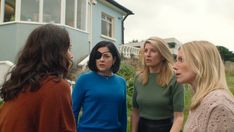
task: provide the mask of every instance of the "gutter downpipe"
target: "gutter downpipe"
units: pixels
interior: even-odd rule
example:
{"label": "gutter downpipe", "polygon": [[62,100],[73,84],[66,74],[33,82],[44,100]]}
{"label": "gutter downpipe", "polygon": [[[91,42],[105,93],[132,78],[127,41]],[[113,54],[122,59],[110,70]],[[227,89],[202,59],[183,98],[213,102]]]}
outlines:
{"label": "gutter downpipe", "polygon": [[125,19],[131,14],[127,14],[122,20],[122,44],[124,44],[124,23]]}

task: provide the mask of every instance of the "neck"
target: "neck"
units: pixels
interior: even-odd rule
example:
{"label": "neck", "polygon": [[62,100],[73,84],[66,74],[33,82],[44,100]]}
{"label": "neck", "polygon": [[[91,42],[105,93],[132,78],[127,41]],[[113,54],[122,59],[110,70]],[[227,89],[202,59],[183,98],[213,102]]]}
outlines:
{"label": "neck", "polygon": [[97,73],[100,75],[105,76],[112,76],[114,74],[110,71],[102,72],[98,71]]}
{"label": "neck", "polygon": [[159,66],[153,66],[149,67],[149,72],[152,73],[159,73],[160,71],[160,70]]}

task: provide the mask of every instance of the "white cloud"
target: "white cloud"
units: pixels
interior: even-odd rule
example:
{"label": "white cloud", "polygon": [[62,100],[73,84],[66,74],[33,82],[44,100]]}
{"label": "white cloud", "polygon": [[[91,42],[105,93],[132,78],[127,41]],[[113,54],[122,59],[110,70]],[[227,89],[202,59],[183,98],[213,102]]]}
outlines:
{"label": "white cloud", "polygon": [[136,14],[128,17],[125,21],[125,43],[134,39],[142,40],[154,35],[165,38],[174,37],[178,39],[179,41],[184,42],[195,40],[207,40],[217,45],[221,45],[227,47],[229,50],[234,51],[234,0],[170,0],[115,0],[119,3],[131,10]]}

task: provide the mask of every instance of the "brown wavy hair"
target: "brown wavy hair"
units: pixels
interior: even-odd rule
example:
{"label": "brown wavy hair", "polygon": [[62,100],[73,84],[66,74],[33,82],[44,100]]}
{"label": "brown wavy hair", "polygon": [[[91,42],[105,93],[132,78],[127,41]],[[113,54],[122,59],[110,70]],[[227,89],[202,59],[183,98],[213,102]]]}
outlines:
{"label": "brown wavy hair", "polygon": [[9,74],[11,75],[9,79],[5,81],[0,92],[0,96],[6,101],[10,100],[16,97],[20,92],[24,92],[25,90],[34,91],[38,90],[40,87],[40,82],[46,77],[50,75],[55,76],[60,79],[65,78],[68,72],[68,68],[70,63],[70,60],[67,54],[67,52],[70,46],[70,40],[68,32],[64,28],[51,24],[46,24],[35,29],[31,32],[28,38],[24,47],[19,53],[16,65],[15,66]]}

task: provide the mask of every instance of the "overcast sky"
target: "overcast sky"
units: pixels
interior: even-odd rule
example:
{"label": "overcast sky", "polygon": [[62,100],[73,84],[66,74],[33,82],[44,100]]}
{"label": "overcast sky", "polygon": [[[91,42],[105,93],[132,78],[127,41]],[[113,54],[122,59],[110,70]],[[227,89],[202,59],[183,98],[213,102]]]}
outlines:
{"label": "overcast sky", "polygon": [[177,39],[182,43],[194,40],[207,40],[217,45],[221,45],[227,48],[232,51],[234,51],[234,0],[115,0],[120,4],[124,6],[134,12],[135,14],[128,17],[125,21],[125,43],[134,40],[132,39],[142,40],[147,38],[151,36],[158,36],[164,38],[168,38],[173,37]]}

